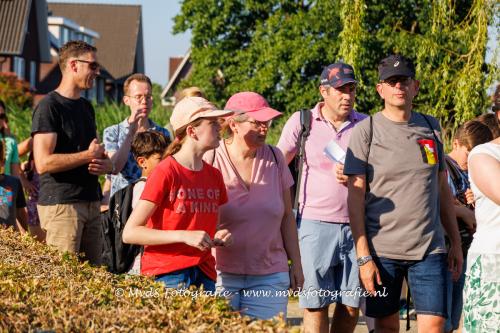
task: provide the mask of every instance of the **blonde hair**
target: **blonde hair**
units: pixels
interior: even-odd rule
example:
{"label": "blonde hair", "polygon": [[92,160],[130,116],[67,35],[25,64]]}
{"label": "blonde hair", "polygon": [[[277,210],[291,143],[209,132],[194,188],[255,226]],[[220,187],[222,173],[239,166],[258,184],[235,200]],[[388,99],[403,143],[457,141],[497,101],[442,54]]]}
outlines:
{"label": "blonde hair", "polygon": [[229,122],[230,119],[232,119],[236,122],[242,122],[246,121],[249,117],[246,113],[239,113],[227,118],[222,126],[221,131],[222,136],[229,139],[233,137],[234,134],[230,127]]}
{"label": "blonde hair", "polygon": [[175,137],[168,147],[165,153],[165,157],[167,157],[173,155],[179,151],[182,147],[186,140],[187,134],[186,130],[188,126],[196,127],[200,125],[201,123],[205,118],[199,118],[183,126],[175,131]]}
{"label": "blonde hair", "polygon": [[179,101],[186,97],[201,97],[205,98],[205,97],[202,91],[199,87],[194,86],[183,89],[179,94]]}
{"label": "blonde hair", "polygon": [[124,93],[124,95],[128,95],[128,90],[130,85],[133,81],[144,82],[142,83],[147,83],[152,90],[152,83],[149,77],[144,74],[140,73],[136,73],[129,76],[124,83],[123,89]]}

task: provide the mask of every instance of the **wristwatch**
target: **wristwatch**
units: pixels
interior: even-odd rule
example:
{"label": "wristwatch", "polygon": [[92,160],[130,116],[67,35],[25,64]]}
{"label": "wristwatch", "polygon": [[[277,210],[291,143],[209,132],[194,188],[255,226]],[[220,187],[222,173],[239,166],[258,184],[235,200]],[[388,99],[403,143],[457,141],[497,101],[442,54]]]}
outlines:
{"label": "wristwatch", "polygon": [[370,255],[366,255],[368,256],[363,256],[358,258],[357,261],[358,266],[361,266],[372,260],[372,256]]}

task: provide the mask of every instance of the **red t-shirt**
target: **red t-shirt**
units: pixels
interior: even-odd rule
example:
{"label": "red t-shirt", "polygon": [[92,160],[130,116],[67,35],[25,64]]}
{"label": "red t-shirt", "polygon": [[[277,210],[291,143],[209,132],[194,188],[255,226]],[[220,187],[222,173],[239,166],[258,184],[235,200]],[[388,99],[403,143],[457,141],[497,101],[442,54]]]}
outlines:
{"label": "red t-shirt", "polygon": [[[192,171],[182,166],[172,157],[168,157],[157,166],[147,180],[141,199],[155,203],[158,207],[146,224],[149,228],[164,230],[202,230],[208,233],[212,239],[215,235],[219,206],[227,202],[227,196],[222,176],[219,170],[204,162],[202,170],[198,171]],[[203,251],[183,243],[156,245],[145,246],[141,264],[141,273],[145,275],[159,275],[190,267],[197,266],[211,279],[216,280],[215,261],[210,250]]]}

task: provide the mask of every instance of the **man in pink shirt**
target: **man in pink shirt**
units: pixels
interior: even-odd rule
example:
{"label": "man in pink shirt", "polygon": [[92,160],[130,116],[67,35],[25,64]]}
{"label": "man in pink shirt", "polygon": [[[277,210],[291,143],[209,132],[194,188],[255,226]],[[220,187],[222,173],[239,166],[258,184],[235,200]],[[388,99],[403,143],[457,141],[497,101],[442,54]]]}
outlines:
{"label": "man in pink shirt", "polygon": [[[353,332],[357,322],[360,292],[355,250],[349,223],[347,203],[347,177],[343,175],[343,164],[334,162],[325,155],[324,151],[329,142],[333,141],[346,151],[351,131],[365,116],[353,110],[357,83],[352,66],[339,62],[328,66],[322,71],[319,91],[323,99],[311,111],[311,130],[305,144],[305,154],[299,199],[299,212],[297,221],[299,228],[299,242],[305,281],[303,291],[299,298],[300,307],[305,309],[304,316],[304,332],[323,332],[328,330],[328,308],[331,303],[336,303],[331,332]],[[285,125],[278,144],[288,164],[296,155],[300,139],[300,112],[295,112]]]}

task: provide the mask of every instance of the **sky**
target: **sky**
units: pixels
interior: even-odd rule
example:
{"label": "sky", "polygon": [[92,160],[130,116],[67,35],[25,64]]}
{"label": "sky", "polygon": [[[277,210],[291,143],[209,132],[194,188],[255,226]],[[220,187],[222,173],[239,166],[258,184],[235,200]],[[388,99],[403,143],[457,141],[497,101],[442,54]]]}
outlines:
{"label": "sky", "polygon": [[184,56],[190,47],[190,33],[172,35],[173,17],[180,12],[180,0],[48,0],[49,3],[56,2],[99,3],[142,5],[142,16],[145,62],[145,74],[149,76],[153,82],[158,83],[165,87],[168,79],[168,61],[169,57],[180,56]]}

